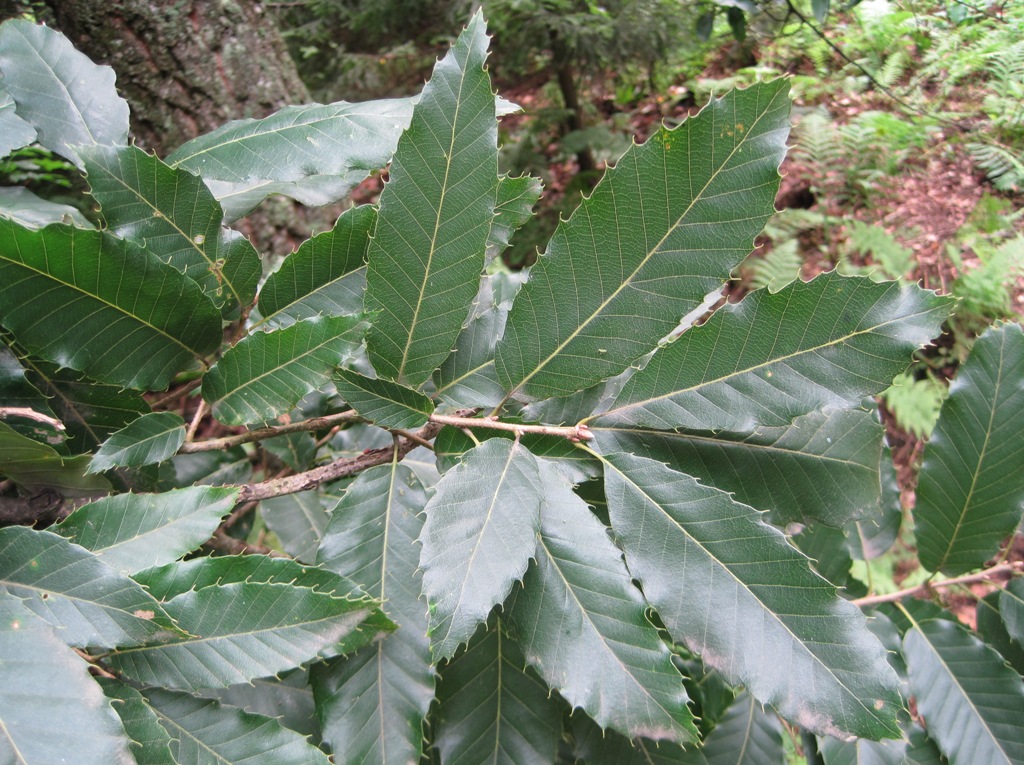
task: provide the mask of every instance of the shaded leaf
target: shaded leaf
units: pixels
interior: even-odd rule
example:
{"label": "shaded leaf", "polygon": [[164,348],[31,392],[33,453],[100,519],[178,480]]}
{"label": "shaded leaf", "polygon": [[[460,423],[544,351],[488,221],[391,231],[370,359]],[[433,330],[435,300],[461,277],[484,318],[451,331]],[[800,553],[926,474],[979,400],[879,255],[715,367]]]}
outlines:
{"label": "shaded leaf", "polygon": [[817,733],[838,736],[891,737],[900,735],[895,713],[901,707],[895,674],[886,664],[883,647],[865,627],[865,618],[855,606],[837,597],[835,588],[812,572],[805,557],[789,545],[782,533],[762,522],[755,511],[732,500],[729,495],[648,459],[624,454],[606,456],[606,491],[613,530],[624,552],[630,570],[674,638],[684,642],[733,684],[742,683],[758,701],[771,704],[784,716]]}
{"label": "shaded leaf", "polygon": [[32,229],[42,228],[52,223],[70,223],[83,228],[94,228],[92,224],[74,207],[49,201],[37,196],[24,187],[2,187],[0,191],[0,216],[10,219],[22,226]]}
{"label": "shaded leaf", "polygon": [[673,468],[698,478],[701,482],[733,493],[738,501],[769,512],[778,523],[818,521],[837,527],[857,518],[879,513],[879,462],[883,431],[874,414],[860,410],[832,410],[799,416],[789,426],[760,428],[748,433],[667,431],[644,427],[594,427],[594,432],[604,452],[625,451],[669,463]]}
{"label": "shaded leaf", "polygon": [[910,731],[909,742],[906,753],[905,765],[947,765],[947,761],[933,740],[928,737],[926,732],[915,724]]}
{"label": "shaded leaf", "polygon": [[997,552],[999,543],[1019,525],[1024,509],[1024,484],[1018,478],[1024,471],[1024,331],[1018,324],[1007,324],[981,334],[953,382],[932,438],[926,446],[917,489],[914,513],[920,561],[928,569],[954,575],[976,569]]}
{"label": "shaded leaf", "polygon": [[910,686],[930,735],[953,765],[1016,763],[1024,761],[1024,729],[1019,725],[1024,716],[1024,686],[1019,675],[1007,666],[999,655],[957,624],[943,619],[918,622],[904,635],[903,652],[908,667]]}
{"label": "shaded leaf", "polygon": [[121,494],[101,499],[80,508],[51,530],[93,553],[107,565],[123,573],[134,573],[147,568],[172,562],[198,547],[211,536],[223,517],[231,510],[238,496],[237,488],[192,487],[158,494]]}
{"label": "shaded leaf", "polygon": [[243,447],[238,446],[224,451],[208,451],[189,454],[176,455],[173,459],[175,474],[174,485],[180,487],[187,487],[195,484],[217,486],[247,483],[251,480],[253,473],[253,466],[248,455]]}
{"label": "shaded leaf", "polygon": [[70,41],[56,30],[25,20],[13,19],[5,22],[0,30],[0,71],[4,76],[4,87],[16,103],[18,116],[32,124],[37,132],[37,141],[43,146],[75,162],[79,162],[75,147],[82,145],[126,145],[129,116],[128,103],[117,95],[114,83],[115,76],[111,67],[94,64],[89,58],[75,49]]}
{"label": "shaded leaf", "polygon": [[0,320],[26,350],[56,364],[76,369],[101,382],[147,390],[165,389],[175,374],[197,358],[214,350],[221,342],[221,316],[193,281],[147,252],[103,232],[58,225],[32,232],[0,217]]}
{"label": "shaded leaf", "polygon": [[267,439],[261,442],[263,449],[276,457],[297,472],[305,471],[315,458],[318,450],[317,440],[311,432],[295,432]]}
{"label": "shaded leaf", "polygon": [[19,599],[3,592],[0,596],[0,704],[0,761],[28,765],[63,762],[72,751],[76,765],[128,765],[135,762],[130,753],[124,728],[89,671],[89,665],[55,635],[55,630],[22,605]]}
{"label": "shaded leaf", "polygon": [[818,524],[814,524],[804,528],[794,539],[795,546],[812,561],[814,570],[830,582],[841,587],[847,584],[852,564],[852,558],[847,547],[846,535],[843,530],[832,528]]}
{"label": "shaded leaf", "polygon": [[183,419],[175,412],[154,412],[139,417],[110,436],[101,446],[93,458],[89,471],[98,472],[120,466],[138,466],[159,463],[174,455],[185,439],[185,428]]}
{"label": "shaded leaf", "polygon": [[1024,675],[1024,644],[1013,639],[1007,630],[1000,611],[1002,590],[997,590],[990,593],[978,601],[976,609],[977,631],[987,644],[998,652],[1019,674]]}
{"label": "shaded leaf", "polygon": [[236,120],[180,146],[166,159],[169,165],[186,169],[202,177],[221,204],[228,222],[247,214],[268,196],[282,194],[310,206],[326,205],[339,200],[372,171],[383,167],[388,161],[412,114],[412,99],[403,98],[354,103],[313,104],[286,107],[265,118]]}
{"label": "shaded leaf", "polygon": [[529,399],[566,395],[620,373],[674,329],[679,320],[729,277],[731,271],[751,249],[754,238],[772,213],[788,127],[788,84],[781,79],[716,99],[673,131],[661,129],[643,145],[631,147],[568,220],[560,224],[514,305],[496,357],[498,378],[506,391],[519,391]]}
{"label": "shaded leaf", "polygon": [[1000,596],[999,607],[1003,622],[1009,635],[1019,643],[1024,644],[1024,579],[1016,578],[1009,581]]}
{"label": "shaded leaf", "polygon": [[334,749],[337,762],[417,762],[422,751],[423,722],[434,695],[434,669],[431,665],[426,608],[420,597],[422,577],[415,542],[423,526],[421,513],[427,499],[423,486],[408,467],[397,463],[368,469],[356,478],[334,508],[317,557],[319,565],[360,582],[371,595],[383,601],[385,613],[399,625],[398,631],[346,658],[315,667],[312,678],[324,739]]}
{"label": "shaded leaf", "polygon": [[172,738],[162,726],[156,713],[148,704],[138,690],[116,679],[100,677],[95,679],[107,697],[113,701],[112,707],[118,715],[130,740],[130,747],[136,765],[177,765],[171,753]]}
{"label": "shaded leaf", "polygon": [[466,317],[484,261],[485,248],[494,211],[497,182],[497,133],[494,99],[486,68],[487,39],[482,15],[477,12],[445,58],[439,61],[414,110],[409,129],[401,136],[390,169],[389,182],[381,193],[377,225],[368,253],[366,308],[381,311],[367,339],[370,358],[378,374],[416,388],[422,384],[451,352]]}
{"label": "shaded leaf", "polygon": [[346,210],[338,219],[331,231],[322,233],[304,241],[297,250],[286,258],[279,269],[270,275],[260,291],[259,310],[262,318],[255,326],[281,327],[306,318],[355,314],[362,310],[365,284],[365,257],[370,235],[376,222],[376,207],[364,205]]}
{"label": "shaded leaf", "polygon": [[882,555],[890,549],[898,537],[903,518],[900,490],[890,449],[884,446],[880,457],[881,501],[877,512],[844,526],[847,538],[847,546],[853,558],[859,560],[872,560]]}
{"label": "shaded leaf", "polygon": [[475,763],[508,764],[554,762],[556,746],[560,737],[560,712],[545,686],[526,666],[520,650],[503,632],[499,620],[497,625],[475,635],[465,650],[444,666],[438,690],[438,717],[435,725],[433,745],[440,752],[442,761],[467,765]]}
{"label": "shaded leaf", "polygon": [[327,382],[335,369],[350,359],[358,350],[367,326],[364,315],[307,318],[285,328],[270,332],[258,332],[251,334],[227,350],[203,378],[202,397],[211,405],[214,416],[226,424],[236,425],[268,421],[292,409],[303,396]]}
{"label": "shaded leaf", "polygon": [[667,647],[645,614],[646,603],[634,585],[618,550],[608,536],[605,528],[547,462],[540,463],[543,498],[540,533],[535,560],[507,607],[510,627],[528,661],[572,706],[581,708],[603,728],[612,728],[627,736],[679,742],[697,741],[697,735],[680,674],[673,665]]}
{"label": "shaded leaf", "polygon": [[200,179],[189,172],[172,168],[135,146],[108,147],[98,146],[80,150],[93,197],[101,204],[103,217],[113,233],[145,245],[146,249],[199,284],[207,296],[227,315],[252,303],[262,268],[259,256],[252,244],[238,232],[223,228],[221,207]]}
{"label": "shaded leaf", "polygon": [[316,560],[318,548],[329,521],[329,516],[322,504],[319,494],[315,491],[307,491],[263,500],[260,504],[260,513],[269,528],[279,539],[284,550],[298,560],[311,564]]}
{"label": "shaded leaf", "polygon": [[339,370],[333,378],[339,395],[364,418],[381,428],[415,430],[425,425],[434,409],[432,401],[426,396],[412,389],[382,378],[372,379],[349,370]]}
{"label": "shaded leaf", "polygon": [[904,765],[907,748],[907,741],[874,741],[863,739],[845,742],[829,737],[823,737],[818,740],[819,749],[825,765]]}
{"label": "shaded leaf", "polygon": [[283,674],[280,678],[265,678],[223,689],[205,689],[200,695],[206,698],[211,698],[251,713],[276,718],[285,727],[307,736],[319,737],[313,693],[309,685],[309,671],[304,667]]}
{"label": "shaded leaf", "polygon": [[576,756],[587,765],[708,765],[701,749],[685,748],[663,741],[654,741],[644,738],[630,739],[612,730],[603,730],[586,715],[577,712],[572,715],[570,723]]}
{"label": "shaded leaf", "polygon": [[723,717],[707,737],[702,750],[709,765],[776,765],[784,761],[781,723],[773,711],[765,710],[750,694],[740,693]]}
{"label": "shaded leaf", "polygon": [[[48,402],[39,389],[28,379],[26,370],[12,351],[0,341],[0,401],[6,407],[25,408],[51,419],[57,419]],[[28,417],[20,417],[9,414],[5,422],[19,434],[48,445],[62,452],[67,448],[62,445],[65,439],[65,431],[63,427]]]}
{"label": "shaded leaf", "polygon": [[950,300],[912,286],[889,282],[877,284],[865,277],[845,277],[829,271],[808,282],[797,281],[773,295],[764,291],[750,292],[742,302],[721,308],[703,325],[691,328],[673,343],[655,353],[646,367],[628,379],[609,411],[594,416],[600,423],[674,429],[749,431],[759,426],[784,427],[796,417],[828,407],[853,408],[866,396],[880,392],[909,365],[912,352],[937,336],[951,306]]}
{"label": "shaded leaf", "polygon": [[301,735],[284,727],[275,719],[249,713],[213,700],[198,698],[189,694],[156,688],[145,688],[142,694],[171,738],[171,750],[175,762],[181,765],[204,765],[211,762],[226,765],[259,762],[273,763],[277,765],[328,765],[329,759]]}
{"label": "shaded leaf", "polygon": [[539,179],[528,175],[513,177],[502,175],[498,182],[494,215],[487,241],[487,262],[498,256],[507,248],[514,232],[533,216],[533,208],[540,199],[543,189],[543,184]]}
{"label": "shaded leaf", "polygon": [[18,116],[16,112],[16,105],[13,99],[4,87],[0,87],[0,157],[5,157],[13,151],[28,145],[36,139],[36,131],[32,124]]}
{"label": "shaded leaf", "polygon": [[443,476],[425,509],[426,519],[419,539],[422,545],[420,566],[423,571],[423,590],[429,609],[431,648],[435,658],[448,658],[471,637],[479,624],[485,621],[493,606],[505,600],[515,582],[522,577],[535,550],[543,492],[536,458],[520,444],[503,439],[492,439],[466,453],[461,463]]}
{"label": "shaded leaf", "polygon": [[23,527],[0,528],[0,588],[25,599],[25,606],[59,629],[58,635],[63,642],[75,647],[112,648],[168,639],[181,633],[159,603],[135,582],[118,573],[83,548],[51,532],[33,530]]}
{"label": "shaded leaf", "polygon": [[89,474],[90,457],[85,456],[69,457],[61,454],[52,447],[21,434],[0,420],[0,473],[22,488],[33,491],[51,489],[68,496],[85,495],[108,491],[111,486],[103,477]]}
{"label": "shaded leaf", "polygon": [[115,670],[140,683],[190,690],[228,686],[275,674],[332,652],[332,647],[358,628],[371,612],[373,606],[364,599],[350,599],[293,584],[254,582],[224,583],[182,593],[163,604],[165,609],[182,627],[198,637],[115,651],[107,658]]}

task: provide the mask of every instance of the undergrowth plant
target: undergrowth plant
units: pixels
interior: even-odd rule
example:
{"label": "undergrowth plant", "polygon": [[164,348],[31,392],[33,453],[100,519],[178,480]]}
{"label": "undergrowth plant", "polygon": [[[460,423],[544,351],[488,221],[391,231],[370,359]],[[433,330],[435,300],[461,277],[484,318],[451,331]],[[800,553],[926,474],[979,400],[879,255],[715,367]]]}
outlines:
{"label": "undergrowth plant", "polygon": [[[938,334],[953,301],[915,286],[829,272],[714,309],[713,301],[772,214],[790,118],[786,81],[765,82],[715,99],[681,125],[631,147],[555,233],[529,273],[505,273],[499,256],[541,193],[533,178],[498,175],[497,118],[514,108],[490,89],[483,19],[475,15],[417,99],[289,107],[264,119],[233,122],[158,159],[128,142],[128,111],[109,69],[91,64],[55,31],[20,20],[0,27],[2,154],[34,142],[72,162],[85,177],[100,226],[28,191],[3,197],[0,218],[0,474],[0,760],[27,763],[333,763],[408,762],[721,763],[755,751],[761,763],[783,761],[782,718],[833,764],[871,753],[878,762],[1010,763],[1024,759],[1024,687],[1010,651],[1021,644],[1021,578],[986,600],[986,633],[968,631],[946,610],[903,592],[876,597],[847,578],[853,562],[882,555],[900,522],[877,413],[862,406],[908,368],[913,352]],[[1021,521],[1024,456],[1024,336],[1016,323],[983,334],[950,393],[924,459],[915,514],[921,564],[933,573],[933,589],[1020,571],[1016,563],[988,564]],[[390,161],[390,179],[376,205],[353,207],[264,278],[261,255],[229,225],[276,193],[314,205],[344,198],[355,182]]]}

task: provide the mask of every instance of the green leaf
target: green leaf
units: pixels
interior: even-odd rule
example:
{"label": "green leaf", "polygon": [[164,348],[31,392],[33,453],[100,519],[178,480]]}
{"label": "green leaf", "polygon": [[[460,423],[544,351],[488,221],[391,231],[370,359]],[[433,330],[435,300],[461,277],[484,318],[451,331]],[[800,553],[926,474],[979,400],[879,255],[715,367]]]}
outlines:
{"label": "green leaf", "polygon": [[30,231],[0,217],[0,320],[26,350],[60,366],[74,368],[101,382],[147,390],[164,389],[179,370],[218,347],[222,339],[220,314],[192,281],[151,254],[103,232],[55,224],[40,231]]}
{"label": "green leaf", "polygon": [[995,590],[979,600],[976,609],[976,617],[977,631],[987,645],[994,649],[1020,674],[1024,675],[1024,644],[1014,639],[1007,630],[1001,612],[1001,596],[1004,590]]}
{"label": "green leaf", "polygon": [[22,605],[19,598],[0,593],[0,702],[0,762],[30,765],[65,762],[71,752],[77,765],[128,765],[134,763],[123,727],[89,671],[89,665],[57,637],[54,630]]}
{"label": "green leaf", "polygon": [[113,234],[145,244],[148,251],[198,283],[204,292],[226,316],[251,304],[262,272],[260,258],[252,244],[238,232],[223,228],[221,207],[200,179],[191,173],[169,167],[158,158],[134,146],[110,147],[97,146],[80,150],[93,197],[101,204],[103,217]]}
{"label": "green leaf", "polygon": [[115,679],[100,677],[96,679],[106,696],[113,701],[113,708],[119,716],[129,738],[131,750],[137,765],[178,765],[171,754],[172,738],[162,726],[156,713],[148,704],[138,690]]}
{"label": "green leaf", "polygon": [[372,171],[383,167],[389,160],[412,114],[412,99],[402,98],[352,104],[344,102],[286,107],[265,118],[236,120],[180,146],[165,160],[173,167],[180,167],[201,176],[222,205],[228,222],[244,216],[268,196],[282,194],[310,206],[326,205],[339,200]]}
{"label": "green leaf", "polygon": [[1019,525],[1024,507],[1024,484],[1018,479],[1024,471],[1024,330],[1016,323],[989,330],[977,339],[970,355],[957,374],[931,440],[926,447],[917,490],[914,514],[920,561],[928,569],[954,575],[978,568],[997,552],[999,543]]}
{"label": "green leaf", "polygon": [[999,609],[1008,634],[1024,646],[1024,579],[1016,578],[1010,581],[1000,595]]}
{"label": "green leaf", "polygon": [[495,605],[504,600],[517,580],[521,579],[536,550],[543,490],[536,458],[519,443],[493,438],[465,454],[461,463],[443,476],[425,509],[426,518],[419,540],[422,545],[420,567],[423,571],[423,590],[429,609],[431,648],[435,658],[450,658],[461,644],[467,642]]}
{"label": "green leaf", "polygon": [[135,582],[118,573],[86,550],[51,532],[33,530],[23,527],[0,528],[0,589],[24,598],[27,607],[59,629],[59,639],[74,647],[115,648],[171,638],[181,633],[159,603]]}
{"label": "green leaf", "polygon": [[513,177],[504,175],[499,178],[493,219],[487,242],[487,262],[499,256],[507,247],[514,232],[533,216],[533,208],[542,196],[543,184],[539,179],[528,175]]}
{"label": "green leaf", "polygon": [[294,432],[261,441],[263,449],[277,457],[296,472],[301,472],[309,468],[315,457],[318,450],[317,440],[311,432]]}
{"label": "green leaf", "polygon": [[189,694],[156,688],[143,689],[144,697],[171,738],[171,751],[175,762],[181,765],[205,765],[210,762],[219,765],[240,765],[259,762],[281,765],[328,765],[330,761],[320,750],[306,741],[305,737],[282,726],[276,719],[249,713],[213,700],[198,698]]}
{"label": "green leaf", "polygon": [[863,739],[846,742],[829,737],[819,739],[819,748],[825,765],[905,765],[905,758],[907,751],[907,741],[874,741]]}
{"label": "green leaf", "polygon": [[545,686],[527,667],[518,646],[505,636],[499,620],[497,625],[477,634],[470,642],[466,650],[447,663],[442,671],[438,692],[439,707],[433,742],[443,762],[491,764],[546,763],[555,761],[555,752],[561,733],[560,712]]}
{"label": "green leaf", "polygon": [[297,250],[286,258],[279,269],[270,275],[260,291],[259,310],[262,318],[255,326],[283,327],[301,319],[323,316],[351,315],[362,311],[365,282],[365,258],[370,236],[376,221],[376,208],[367,205],[349,209],[340,216],[331,231],[322,233],[303,242]]}
{"label": "green leaf", "polygon": [[381,311],[367,339],[370,358],[379,375],[418,388],[450,354],[465,319],[484,263],[485,249],[494,211],[497,182],[497,128],[493,93],[485,67],[487,41],[482,14],[477,13],[444,59],[439,61],[415,108],[409,129],[401,137],[390,168],[390,181],[381,193],[377,225],[368,253],[366,308]]}
{"label": "green leaf", "polygon": [[947,761],[933,740],[929,738],[924,730],[915,724],[910,731],[909,742],[904,765],[949,765]]}
{"label": "green leaf", "polygon": [[260,679],[222,689],[211,689],[203,691],[200,695],[240,708],[248,712],[276,718],[287,728],[319,741],[319,729],[312,690],[309,686],[309,670],[304,667],[285,673],[280,677]]}
{"label": "green leaf", "polygon": [[690,742],[698,739],[681,676],[671,662],[670,652],[645,613],[646,606],[606,529],[551,465],[540,462],[543,497],[540,537],[537,543],[536,562],[531,566],[508,606],[509,624],[527,659],[553,689],[557,690],[572,706],[581,708],[603,728],[612,728],[629,737],[642,736],[657,741]]}
{"label": "green leaf", "polygon": [[293,408],[303,396],[327,382],[336,368],[349,361],[359,349],[367,326],[364,316],[316,317],[302,320],[285,328],[269,332],[255,332],[228,349],[204,377],[202,388],[203,398],[211,405],[214,417],[227,424],[236,425],[269,421]]}
{"label": "green leaf", "polygon": [[193,691],[204,688],[225,687],[278,673],[330,653],[332,647],[358,628],[371,613],[372,607],[365,599],[349,599],[309,588],[282,583],[234,582],[215,585],[180,594],[164,603],[164,609],[185,629],[197,636],[159,644],[115,651],[108,658],[114,670],[140,683]]}
{"label": "green leaf", "polygon": [[640,427],[595,427],[593,431],[603,452],[623,451],[667,462],[675,469],[684,472],[711,486],[733,493],[738,501],[772,513],[772,519],[780,523],[817,521],[838,527],[853,519],[877,514],[879,507],[879,462],[883,430],[873,414],[860,410],[832,410],[799,416],[788,426],[757,429],[748,433],[710,432],[669,432]]}
{"label": "green leaf", "polygon": [[703,751],[709,765],[776,765],[784,761],[781,724],[774,712],[765,710],[753,697],[746,693],[740,693],[704,742]]}
{"label": "green leaf", "polygon": [[21,355],[20,360],[25,367],[27,380],[48,398],[50,407],[65,425],[67,436],[66,444],[73,453],[92,452],[111,435],[124,427],[140,415],[150,411],[149,405],[141,393],[112,385],[101,384],[69,369],[60,369],[51,363]]}
{"label": "green leaf", "polygon": [[843,530],[817,524],[811,524],[803,529],[794,539],[795,546],[812,561],[814,570],[827,580],[840,587],[845,586],[849,578],[852,562],[852,557],[847,546],[847,539]]}
{"label": "green leaf", "polygon": [[422,393],[382,378],[373,379],[348,370],[341,369],[335,374],[334,380],[339,396],[363,417],[379,427],[393,429],[415,430],[425,425],[434,409],[433,402]]}
{"label": "green leaf", "polygon": [[830,271],[809,282],[796,281],[774,295],[763,291],[753,292],[738,304],[722,307],[705,324],[689,329],[678,340],[655,353],[646,367],[628,379],[608,412],[595,415],[601,423],[671,429],[750,431],[759,426],[787,427],[795,417],[828,407],[853,408],[866,396],[878,393],[909,365],[912,352],[940,333],[941,324],[949,312],[950,300],[912,286],[892,282],[877,284],[864,277],[845,277]]}
{"label": "green leaf", "polygon": [[269,528],[278,538],[285,551],[302,562],[311,563],[315,561],[319,544],[328,525],[329,517],[322,504],[319,494],[315,491],[307,491],[263,500],[260,504],[260,513]]}
{"label": "green leaf", "polygon": [[830,0],[812,0],[812,8],[815,18],[819,24],[823,24],[827,18],[830,8]]}
{"label": "green leaf", "polygon": [[[12,351],[3,344],[0,335],[0,399],[5,407],[25,408],[49,418],[57,419],[48,402],[39,389],[29,381],[26,370]],[[28,417],[9,415],[6,421],[13,430],[22,435],[62,451],[65,438],[65,432],[63,427]]]}
{"label": "green leaf", "polygon": [[36,140],[36,131],[32,124],[17,115],[15,102],[5,88],[0,87],[0,157],[5,157],[13,151],[28,145]]}
{"label": "green leaf", "polygon": [[75,147],[82,145],[126,145],[130,114],[127,103],[116,94],[114,71],[108,66],[98,66],[75,49],[67,38],[50,27],[16,19],[5,22],[0,29],[0,70],[4,77],[4,87],[16,102],[18,115],[36,128],[38,141],[41,145],[75,162],[79,162]]}
{"label": "green leaf", "polygon": [[899,487],[890,449],[884,446],[880,458],[879,472],[881,480],[881,502],[877,512],[844,526],[847,538],[847,546],[853,559],[868,561],[879,557],[890,549],[898,537],[903,519],[903,514]]}
{"label": "green leaf", "polygon": [[901,706],[895,673],[886,665],[882,645],[865,627],[865,618],[855,606],[837,597],[834,587],[811,571],[807,558],[790,546],[781,532],[762,522],[755,510],[734,501],[728,493],[707,486],[649,459],[623,454],[606,456],[606,491],[613,530],[625,553],[627,565],[673,637],[685,643],[733,684],[743,684],[761,703],[770,703],[785,717],[818,734],[880,738],[900,736],[895,714]]}
{"label": "green leaf", "polygon": [[174,455],[185,440],[185,425],[180,415],[172,412],[155,412],[139,417],[110,436],[101,446],[93,458],[89,471],[98,472],[120,466],[138,466],[159,463]]}
{"label": "green leaf", "polygon": [[67,496],[87,495],[110,490],[110,485],[103,477],[88,474],[90,460],[87,456],[69,457],[62,455],[52,447],[20,434],[4,422],[0,421],[0,474],[10,479],[26,490],[55,490]]}
{"label": "green leaf", "polygon": [[674,130],[661,129],[643,145],[631,147],[568,220],[560,224],[513,307],[496,358],[498,378],[505,389],[538,399],[573,393],[619,373],[650,350],[711,292],[728,279],[731,271],[751,249],[753,240],[772,213],[789,124],[788,82],[780,80],[728,93]]}
{"label": "green leaf", "polygon": [[611,730],[603,730],[586,715],[577,712],[572,715],[570,724],[577,758],[582,760],[586,765],[709,765],[700,749],[686,749],[674,744],[642,738],[630,739]]}
{"label": "green leaf", "polygon": [[434,669],[431,664],[425,603],[420,600],[422,574],[414,543],[422,528],[422,511],[427,499],[423,486],[408,467],[397,463],[367,469],[354,480],[333,510],[316,559],[321,566],[358,581],[371,595],[383,601],[386,614],[400,625],[398,631],[350,656],[312,669],[312,680],[325,741],[333,747],[338,762],[417,762],[422,751],[423,722],[434,695]]}
{"label": "green leaf", "polygon": [[191,487],[158,494],[122,494],[101,499],[80,508],[51,530],[93,553],[110,567],[123,573],[134,573],[147,568],[172,562],[198,547],[209,538],[237,500],[238,490],[234,488]]}
{"label": "green leaf", "polygon": [[52,223],[69,223],[82,228],[95,228],[76,208],[69,205],[59,204],[40,198],[24,187],[2,187],[0,191],[0,216],[10,219],[26,228],[35,229],[42,228]]}
{"label": "green leaf", "polygon": [[1019,675],[1007,666],[999,655],[957,624],[943,619],[918,622],[904,635],[903,652],[908,667],[911,692],[916,696],[918,712],[924,720],[930,736],[953,765],[1016,763],[1024,761],[1024,730],[1019,723],[1024,717],[1024,686]]}

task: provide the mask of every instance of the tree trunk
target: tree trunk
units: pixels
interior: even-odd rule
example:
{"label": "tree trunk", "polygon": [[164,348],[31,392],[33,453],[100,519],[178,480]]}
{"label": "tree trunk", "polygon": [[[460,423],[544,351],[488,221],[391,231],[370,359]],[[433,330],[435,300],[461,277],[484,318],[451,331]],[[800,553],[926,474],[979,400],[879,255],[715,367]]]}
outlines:
{"label": "tree trunk", "polygon": [[[585,120],[583,108],[579,98],[575,72],[570,55],[566,49],[556,39],[553,45],[553,55],[557,81],[565,106],[569,113],[564,123],[564,134],[576,131],[582,131],[585,127]],[[590,186],[596,185],[596,178],[593,177],[597,168],[596,162],[589,146],[584,146],[577,154],[578,169],[581,174],[585,174]]]}
{"label": "tree trunk", "polygon": [[[288,104],[309,102],[310,97],[283,43],[273,17],[260,4],[246,0],[178,0],[174,3],[151,0],[45,0],[57,27],[94,62],[110,65],[116,72],[118,90],[130,104],[132,133],[137,143],[163,157],[187,141],[235,119],[265,116]],[[280,198],[271,200],[236,226],[249,236],[260,251],[284,255],[314,232],[329,229],[340,210],[310,210]]]}

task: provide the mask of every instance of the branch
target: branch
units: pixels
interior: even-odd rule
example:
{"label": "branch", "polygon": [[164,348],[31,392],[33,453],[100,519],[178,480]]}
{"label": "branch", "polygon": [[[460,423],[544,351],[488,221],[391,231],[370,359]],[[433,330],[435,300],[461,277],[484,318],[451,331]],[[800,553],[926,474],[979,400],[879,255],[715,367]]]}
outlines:
{"label": "branch", "polygon": [[94,498],[86,497],[68,498],[51,489],[46,489],[31,496],[25,497],[0,497],[0,526],[17,525],[30,525],[40,523],[46,525],[63,519],[80,506],[90,503]]}
{"label": "branch", "polygon": [[502,430],[522,435],[528,433],[559,436],[576,442],[590,440],[594,437],[588,426],[582,423],[572,426],[559,426],[531,425],[503,422],[492,416],[481,418],[432,414],[429,419],[432,424],[449,425],[460,428],[480,428]]}
{"label": "branch", "polygon": [[350,410],[345,412],[319,417],[312,418],[287,425],[272,426],[251,430],[237,435],[192,442],[184,443],[178,451],[180,454],[227,449],[235,446],[271,438],[291,433],[318,430],[332,427],[336,425],[361,419],[354,411]]}
{"label": "branch", "polygon": [[61,431],[65,430],[65,426],[60,421],[26,407],[0,407],[0,419],[5,419],[11,417],[19,417],[33,420],[50,425],[56,429]]}
{"label": "branch", "polygon": [[980,572],[935,582],[927,582],[918,586],[883,595],[869,596],[852,600],[853,604],[863,607],[899,601],[905,598],[927,593],[936,589],[985,581],[1004,574],[1012,574],[1016,572],[1024,572],[1024,560],[999,564]]}

